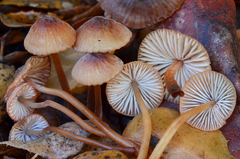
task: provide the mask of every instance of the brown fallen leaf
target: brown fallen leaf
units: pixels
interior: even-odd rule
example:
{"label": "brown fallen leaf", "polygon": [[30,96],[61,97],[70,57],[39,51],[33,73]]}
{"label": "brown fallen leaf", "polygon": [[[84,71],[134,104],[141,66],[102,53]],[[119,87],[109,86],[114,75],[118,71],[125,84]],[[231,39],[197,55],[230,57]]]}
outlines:
{"label": "brown fallen leaf", "polygon": [[[221,159],[234,158],[230,153],[227,145],[227,141],[220,131],[206,132],[193,128],[187,124],[185,122],[177,132],[174,136],[165,150],[162,156],[165,159],[171,158],[186,159],[198,158],[213,159]],[[173,121],[175,119],[179,116],[179,112],[175,110],[161,107],[162,108],[154,108],[149,111],[152,122],[152,135],[156,137],[160,138],[169,126]],[[127,137],[133,140],[141,141],[143,130],[143,123],[141,115],[137,115],[128,125],[124,131],[123,136]]]}
{"label": "brown fallen leaf", "polygon": [[[79,84],[77,84],[75,80],[74,81],[71,74],[72,70],[72,69],[76,63],[84,54],[80,53],[78,53],[74,52],[72,48],[60,53],[59,52],[59,56],[63,67],[63,69],[67,77],[69,83],[70,89],[72,94],[79,94],[84,92],[87,91],[87,87]],[[49,79],[47,84],[45,85],[48,87],[61,89],[60,83],[59,83],[57,75],[55,71],[54,65],[52,65],[51,70],[51,76]]]}
{"label": "brown fallen leaf", "polygon": [[3,24],[9,27],[29,27],[33,24],[28,24],[17,22],[17,21],[13,19],[9,19],[8,17],[1,13],[0,14],[0,18]]}
{"label": "brown fallen leaf", "polygon": [[12,52],[8,54],[5,56],[3,56],[2,61],[0,58],[0,62],[3,63],[10,65],[16,64],[17,63],[21,60],[28,55],[28,52],[24,51],[16,51]]}
{"label": "brown fallen leaf", "polygon": [[[28,151],[50,159],[62,159],[75,154],[80,151],[83,145],[83,143],[78,141],[73,140],[60,135],[53,132],[50,132],[45,134],[41,137],[35,140],[26,142],[14,141],[9,141],[1,142],[0,145],[7,145],[27,150]],[[59,128],[69,131],[82,136],[86,137],[90,135],[90,133],[88,132],[77,124],[77,123],[73,122],[69,122],[60,126]]]}
{"label": "brown fallen leaf", "polygon": [[89,151],[81,154],[73,158],[74,159],[128,159],[127,156],[125,156],[122,152],[115,150],[110,150],[106,151]]}
{"label": "brown fallen leaf", "polygon": [[54,8],[58,9],[67,8],[78,5],[84,2],[81,0],[64,0],[66,1],[58,0],[50,0],[52,1],[46,0],[20,0],[22,1],[16,0],[2,0],[0,3],[0,5],[9,5],[26,6],[38,8],[52,9]]}
{"label": "brown fallen leaf", "polygon": [[[27,11],[27,12],[22,11],[14,13],[10,12],[12,13],[5,14],[5,17],[6,15],[9,19],[13,19],[20,23],[28,24],[32,24],[37,20],[44,15],[46,15],[40,12],[36,12],[32,10],[31,11]],[[46,14],[49,15],[56,17],[60,19],[62,19],[62,17],[60,16],[55,15],[57,14],[51,13]]]}

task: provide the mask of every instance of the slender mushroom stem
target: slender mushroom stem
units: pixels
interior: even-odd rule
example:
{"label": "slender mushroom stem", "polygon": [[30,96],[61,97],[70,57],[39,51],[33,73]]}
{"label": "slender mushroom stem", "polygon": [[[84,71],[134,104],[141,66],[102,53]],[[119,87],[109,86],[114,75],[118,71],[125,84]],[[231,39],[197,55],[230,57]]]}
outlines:
{"label": "slender mushroom stem", "polygon": [[[58,53],[54,53],[56,54],[51,54],[52,59],[54,64],[57,75],[62,89],[70,94],[71,94],[69,84],[66,76],[62,67],[60,59]],[[73,106],[68,102],[66,102],[67,107],[72,111],[75,113],[76,113],[76,108]]]}
{"label": "slender mushroom stem", "polygon": [[59,134],[72,139],[75,140],[86,143],[86,144],[97,147],[102,149],[109,150],[118,150],[124,153],[133,154],[134,154],[135,150],[133,147],[128,147],[116,146],[110,145],[91,139],[73,133],[59,128],[57,127],[51,126],[49,126],[41,130],[35,130],[27,129],[25,132],[26,134],[31,135],[38,135],[46,133],[49,131],[51,131]]}
{"label": "slender mushroom stem", "polygon": [[110,138],[117,142],[119,144],[125,147],[134,147],[137,153],[139,150],[138,146],[129,140],[125,138],[119,134],[114,131],[104,123],[92,112],[83,104],[74,97],[68,93],[62,90],[50,88],[47,88],[43,86],[37,85],[39,84],[32,83],[38,91],[42,92],[43,93],[54,95],[62,98],[68,101],[80,111],[90,120],[101,130]]}
{"label": "slender mushroom stem", "polygon": [[96,85],[95,87],[94,85],[94,90],[95,104],[94,112],[97,117],[101,120],[102,120],[102,106],[101,91],[101,87],[100,85]]}
{"label": "slender mushroom stem", "polygon": [[90,110],[90,111],[94,112],[95,106],[95,100],[92,99],[95,98],[94,91],[94,86],[88,86],[88,90],[87,101],[87,106]]}
{"label": "slender mushroom stem", "polygon": [[90,132],[96,135],[107,138],[106,134],[101,131],[100,130],[95,128],[91,126],[83,120],[77,115],[65,107],[53,101],[49,100],[43,101],[45,102],[36,103],[32,101],[30,101],[20,96],[18,100],[25,105],[31,108],[41,108],[49,106],[58,110],[64,113],[70,117],[76,122],[80,125],[85,129]]}
{"label": "slender mushroom stem", "polygon": [[215,101],[211,101],[206,103],[205,103],[194,108],[184,113],[174,120],[170,126],[168,128],[163,135],[161,139],[156,146],[149,159],[156,159],[160,158],[162,154],[169,142],[173,136],[183,123],[195,115],[202,112],[203,111],[213,107],[216,103]]}
{"label": "slender mushroom stem", "polygon": [[144,128],[142,141],[138,157],[138,159],[143,159],[147,158],[149,147],[150,140],[151,136],[151,129],[152,129],[150,116],[147,108],[142,98],[138,87],[138,83],[136,81],[132,81],[132,85],[137,102],[142,112]]}
{"label": "slender mushroom stem", "polygon": [[178,70],[182,67],[183,63],[183,61],[179,60],[175,60],[168,68],[165,73],[164,75],[164,79],[166,84],[166,87],[168,91],[174,98],[178,96],[178,95],[183,97],[184,93],[179,86],[174,78],[174,76]]}

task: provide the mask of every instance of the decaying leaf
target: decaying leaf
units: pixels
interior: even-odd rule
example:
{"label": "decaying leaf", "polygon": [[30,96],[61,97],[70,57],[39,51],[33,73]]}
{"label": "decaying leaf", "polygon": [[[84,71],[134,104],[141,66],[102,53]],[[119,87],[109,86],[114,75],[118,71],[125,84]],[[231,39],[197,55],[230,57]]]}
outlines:
{"label": "decaying leaf", "polygon": [[[27,12],[22,11],[14,13],[9,13],[5,15],[10,19],[13,19],[20,23],[31,24],[32,24],[37,20],[44,15],[46,15],[40,12],[36,12],[32,10]],[[48,12],[50,13],[46,14],[52,16],[59,18],[60,19],[62,19],[62,17],[56,15],[56,14]]]}
{"label": "decaying leaf", "polygon": [[29,27],[33,24],[28,24],[17,22],[17,21],[13,19],[9,19],[8,17],[1,13],[0,14],[0,18],[3,24],[9,27]]}
{"label": "decaying leaf", "polygon": [[24,157],[27,151],[25,150],[15,148],[4,145],[0,145],[0,157],[2,159],[1,157],[4,156],[15,158],[17,158]]}
{"label": "decaying leaf", "polygon": [[[72,69],[76,63],[84,54],[74,52],[72,48],[60,53],[59,54],[59,55],[63,69],[67,77],[69,83],[70,89],[72,94],[79,94],[84,92],[87,91],[87,87],[76,83],[74,79],[73,81],[72,74],[71,76]],[[45,85],[48,87],[61,89],[60,83],[59,83],[57,75],[55,71],[54,65],[52,65],[51,72],[51,78],[50,76],[48,83]]]}
{"label": "decaying leaf", "polygon": [[[73,140],[60,135],[53,132],[50,132],[45,134],[41,137],[35,140],[26,142],[14,141],[9,141],[1,142],[0,144],[8,145],[11,146],[27,150],[28,151],[50,159],[62,159],[75,154],[80,151],[83,145],[83,143],[78,141]],[[90,133],[88,132],[77,124],[77,123],[73,122],[69,122],[60,126],[59,128],[69,131],[82,136],[86,137],[90,135]]]}
{"label": "decaying leaf", "polygon": [[74,159],[128,159],[122,152],[115,150],[110,150],[106,151],[89,151],[81,154],[73,158]]}
{"label": "decaying leaf", "polygon": [[0,124],[7,116],[5,103],[4,96],[5,94],[9,85],[13,82],[14,78],[14,69],[11,67],[5,64],[0,63]]}
{"label": "decaying leaf", "polygon": [[20,0],[22,1],[16,0],[2,0],[0,3],[0,5],[9,5],[26,6],[38,8],[52,9],[53,8],[57,9],[68,8],[78,5],[83,2],[81,1],[83,0],[50,0],[52,1],[46,0]]}
{"label": "decaying leaf", "polygon": [[[227,141],[220,131],[206,132],[193,128],[187,124],[185,122],[177,132],[174,136],[165,150],[162,156],[165,159],[171,158],[186,159],[198,158],[211,159],[225,159],[234,158],[230,153],[227,146]],[[154,108],[149,111],[152,122],[152,135],[156,137],[160,138],[173,121],[179,116],[179,112],[175,110],[161,107],[162,108]],[[134,140],[141,142],[142,139],[143,127],[142,115],[137,115],[128,125],[124,131],[123,136],[127,137]]]}

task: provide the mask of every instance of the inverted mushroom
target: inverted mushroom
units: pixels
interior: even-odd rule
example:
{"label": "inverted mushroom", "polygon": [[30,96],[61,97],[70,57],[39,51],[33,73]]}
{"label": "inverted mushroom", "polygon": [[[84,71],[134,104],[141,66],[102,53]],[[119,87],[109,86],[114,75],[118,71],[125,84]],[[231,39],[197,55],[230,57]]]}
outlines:
{"label": "inverted mushroom", "polygon": [[164,94],[164,87],[163,82],[159,73],[149,64],[137,61],[125,64],[123,69],[116,77],[112,79],[107,83],[106,92],[110,105],[117,111],[125,115],[132,116],[136,115],[141,112],[143,113],[144,130],[143,137],[140,150],[138,157],[143,159],[147,157],[151,133],[151,122],[148,110],[149,109],[157,107],[161,104]]}
{"label": "inverted mushroom", "polygon": [[139,48],[138,56],[138,60],[146,62],[152,65],[156,69],[158,70],[160,74],[164,76],[164,80],[166,85],[165,98],[167,100],[175,103],[179,103],[179,96],[177,95],[183,96],[184,93],[181,90],[181,89],[189,78],[198,72],[202,72],[206,70],[211,70],[210,61],[209,55],[203,45],[197,41],[197,40],[179,32],[176,32],[172,30],[164,29],[158,29],[148,34],[144,39],[141,44]]}
{"label": "inverted mushroom", "polygon": [[205,131],[213,131],[221,128],[225,124],[227,119],[232,113],[235,107],[236,101],[236,92],[234,87],[230,80],[222,74],[212,71],[205,71],[197,74],[192,77],[188,80],[183,88],[185,92],[184,96],[180,98],[180,109],[181,115],[176,119],[172,123],[163,135],[159,143],[158,143],[150,157],[150,159],[160,158],[164,150],[171,139],[175,133],[178,129],[185,121],[192,126]]}
{"label": "inverted mushroom", "polygon": [[[27,51],[35,55],[42,56],[51,55],[54,64],[58,77],[62,89],[70,93],[70,90],[68,82],[65,74],[62,67],[61,62],[58,55],[58,52],[67,50],[68,49],[72,47],[76,40],[76,32],[69,24],[62,20],[52,16],[45,15],[38,19],[31,27],[24,41],[24,46]],[[67,103],[67,105],[72,111],[76,111],[74,107]]]}
{"label": "inverted mushroom", "polygon": [[112,149],[119,150],[126,153],[132,153],[134,152],[134,148],[126,148],[119,146],[114,146],[106,144],[87,138],[59,128],[58,127],[50,126],[44,117],[38,114],[32,114],[15,123],[10,132],[9,136],[9,140],[12,140],[25,142],[37,139],[38,138],[49,131],[52,131],[69,138],[94,146],[104,149],[110,150]]}
{"label": "inverted mushroom", "polygon": [[182,4],[183,4],[184,0],[157,0],[153,1],[145,0],[137,1],[139,0],[97,0],[100,4],[102,9],[106,12],[103,14],[107,17],[111,18],[125,25],[130,28],[135,29],[139,29],[147,27],[164,20],[171,16],[174,12],[178,10]]}

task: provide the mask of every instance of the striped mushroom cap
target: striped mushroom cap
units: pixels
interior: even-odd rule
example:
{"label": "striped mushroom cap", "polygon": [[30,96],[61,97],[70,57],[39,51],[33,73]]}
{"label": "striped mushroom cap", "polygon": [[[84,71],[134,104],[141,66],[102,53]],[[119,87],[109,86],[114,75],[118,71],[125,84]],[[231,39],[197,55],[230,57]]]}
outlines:
{"label": "striped mushroom cap", "polygon": [[180,8],[184,1],[185,0],[153,0],[155,1],[144,0],[138,1],[140,0],[97,0],[100,4],[102,9],[106,12],[103,14],[107,17],[111,18],[125,25],[130,28],[135,29],[139,29],[147,27],[164,20],[171,16],[176,11]]}
{"label": "striped mushroom cap", "polygon": [[76,40],[76,32],[69,24],[62,20],[52,16],[45,15],[40,18],[33,24],[28,33],[24,41],[24,46],[27,51],[35,55],[48,55],[62,51],[64,51],[72,47]]}
{"label": "striped mushroom cap", "polygon": [[[211,70],[210,61],[209,55],[203,45],[197,41],[197,40],[179,32],[176,32],[172,30],[164,29],[159,29],[152,32],[145,37],[140,46],[138,54],[138,60],[146,62],[152,65],[156,69],[158,70],[161,75],[163,75],[171,64],[176,60],[183,61],[183,66],[178,70],[174,76],[174,80],[175,79],[180,88],[182,88],[188,79],[195,74],[199,72],[202,72],[206,70]],[[165,92],[165,99],[175,103],[179,103],[179,97],[173,98],[166,89]]]}
{"label": "striped mushroom cap", "polygon": [[117,56],[110,54],[112,53],[94,53],[90,54],[86,54],[81,58],[79,60],[75,65],[72,70],[72,76],[75,81],[80,84],[89,86],[92,85],[100,85],[104,83],[109,81],[110,79],[114,77],[121,71],[123,67],[123,63],[121,59],[120,60]]}
{"label": "striped mushroom cap", "polygon": [[205,71],[195,75],[188,80],[183,88],[185,95],[180,98],[180,112],[181,114],[195,107],[210,101],[215,101],[216,103],[213,108],[208,109],[196,115],[187,121],[187,123],[196,128],[207,131],[211,131],[219,129],[226,123],[227,118],[229,118],[233,111],[235,107],[236,103],[236,92],[234,86],[229,79],[222,74],[212,71]]}
{"label": "striped mushroom cap", "polygon": [[142,112],[141,111],[137,103],[132,86],[132,81],[136,81],[142,97],[148,109],[156,108],[160,105],[163,99],[164,93],[164,87],[162,79],[159,73],[150,65],[146,63],[136,61],[125,64],[123,69],[116,77],[112,79],[107,83],[106,90],[107,98],[111,106],[118,112],[125,115],[130,116],[134,116]]}
{"label": "striped mushroom cap", "polygon": [[28,77],[29,78],[35,83],[43,86],[47,83],[49,76],[50,78],[51,66],[51,61],[49,56],[43,57],[32,56],[27,60],[25,64],[18,73],[15,78],[13,83],[9,86],[4,98],[5,98],[6,103],[12,91],[18,86],[23,83],[24,83],[24,78]]}
{"label": "striped mushroom cap", "polygon": [[23,98],[33,102],[35,102],[38,95],[38,94],[33,85],[29,83],[24,83],[22,84],[14,89],[14,90],[11,94],[7,102],[7,112],[10,117],[13,121],[18,121],[31,114],[34,112],[34,109],[30,108],[19,101],[19,98]]}
{"label": "striped mushroom cap", "polygon": [[41,136],[43,135],[36,135],[32,134],[30,135],[26,133],[27,128],[28,129],[33,130],[41,130],[49,126],[49,125],[45,118],[42,116],[38,114],[33,114],[24,118],[16,123],[15,123],[10,132],[9,136],[9,140],[11,141],[15,140],[16,141],[20,141],[24,142],[37,139],[38,138]]}
{"label": "striped mushroom cap", "polygon": [[77,30],[77,40],[73,47],[74,51],[81,53],[95,53],[100,52],[102,53],[114,51],[124,46],[129,42],[132,35],[131,31],[128,28],[121,24],[109,18],[104,17],[100,16],[95,16],[95,17],[89,20],[85,23],[79,28]]}

